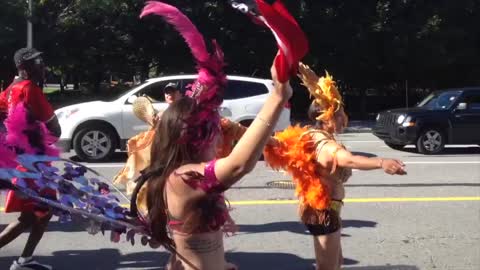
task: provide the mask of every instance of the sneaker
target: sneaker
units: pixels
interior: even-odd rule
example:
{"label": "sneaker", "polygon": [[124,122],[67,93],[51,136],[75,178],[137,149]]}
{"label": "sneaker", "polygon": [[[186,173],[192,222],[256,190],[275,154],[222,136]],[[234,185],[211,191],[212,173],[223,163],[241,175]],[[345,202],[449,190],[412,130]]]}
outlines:
{"label": "sneaker", "polygon": [[30,260],[22,264],[20,264],[16,259],[12,264],[10,268],[10,270],[51,270],[53,269],[52,266],[43,264],[41,264],[33,260]]}

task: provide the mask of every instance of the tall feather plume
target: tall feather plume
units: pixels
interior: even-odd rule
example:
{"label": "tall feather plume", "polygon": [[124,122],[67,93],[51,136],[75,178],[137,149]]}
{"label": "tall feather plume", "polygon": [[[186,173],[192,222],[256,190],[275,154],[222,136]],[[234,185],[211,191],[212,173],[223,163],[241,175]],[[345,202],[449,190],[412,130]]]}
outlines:
{"label": "tall feather plume", "polygon": [[223,103],[223,92],[227,84],[227,80],[223,70],[225,65],[223,52],[215,40],[212,41],[213,49],[213,53],[209,53],[206,46],[204,38],[193,24],[183,13],[173,6],[160,2],[149,1],[141,14],[142,17],[153,14],[163,17],[165,21],[174,26],[177,31],[182,35],[189,47],[197,63],[198,77],[196,81],[191,85],[187,95],[196,100],[196,106],[190,116],[186,121],[188,127],[184,135],[179,139],[179,143],[187,143],[191,144],[200,151],[210,146],[212,140],[220,130],[220,117],[218,111],[218,107]]}
{"label": "tall feather plume", "polygon": [[148,1],[141,14],[140,17],[141,18],[151,14],[155,14],[163,17],[166,22],[174,26],[176,29],[183,37],[187,43],[191,50],[193,55],[197,61],[202,62],[206,61],[209,57],[204,39],[195,26],[186,16],[173,6],[160,2],[152,1]]}

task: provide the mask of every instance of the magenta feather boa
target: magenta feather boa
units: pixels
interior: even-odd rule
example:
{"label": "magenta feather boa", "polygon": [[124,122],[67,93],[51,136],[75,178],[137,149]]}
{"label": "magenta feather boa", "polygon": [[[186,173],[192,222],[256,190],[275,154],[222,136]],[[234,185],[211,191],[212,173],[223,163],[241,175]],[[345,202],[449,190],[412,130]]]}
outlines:
{"label": "magenta feather boa", "polygon": [[56,140],[56,138],[50,134],[44,123],[36,121],[30,117],[29,112],[25,105],[22,103],[19,104],[11,108],[7,118],[4,122],[7,132],[8,133],[0,135],[0,142],[2,145],[0,148],[0,153],[7,153],[11,152],[14,154],[1,155],[0,160],[0,164],[7,162],[8,163],[11,158],[15,158],[15,153],[38,155],[59,156],[59,151],[53,144]]}
{"label": "magenta feather boa", "polygon": [[152,14],[160,15],[165,21],[174,26],[177,31],[182,35],[189,47],[197,63],[198,77],[186,94],[196,100],[196,106],[190,116],[186,121],[188,128],[184,136],[180,137],[179,143],[187,143],[192,145],[197,149],[201,151],[211,146],[211,142],[220,131],[220,116],[217,110],[223,101],[223,93],[226,87],[227,81],[226,76],[223,70],[225,65],[223,52],[216,42],[212,40],[213,48],[213,53],[209,53],[203,37],[193,23],[181,12],[176,7],[160,2],[149,1],[140,15],[142,17]]}

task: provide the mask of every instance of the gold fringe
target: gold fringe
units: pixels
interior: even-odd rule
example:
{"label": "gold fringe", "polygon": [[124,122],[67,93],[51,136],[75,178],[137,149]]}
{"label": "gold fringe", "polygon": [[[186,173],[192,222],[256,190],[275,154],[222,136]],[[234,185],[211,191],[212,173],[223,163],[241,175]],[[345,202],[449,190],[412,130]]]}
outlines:
{"label": "gold fringe", "polygon": [[319,225],[340,227],[340,210],[339,203],[341,206],[341,202],[336,201],[332,201],[330,208],[321,210],[316,209],[308,205],[304,204],[300,204],[299,209],[299,215],[302,223],[307,224],[319,224]]}

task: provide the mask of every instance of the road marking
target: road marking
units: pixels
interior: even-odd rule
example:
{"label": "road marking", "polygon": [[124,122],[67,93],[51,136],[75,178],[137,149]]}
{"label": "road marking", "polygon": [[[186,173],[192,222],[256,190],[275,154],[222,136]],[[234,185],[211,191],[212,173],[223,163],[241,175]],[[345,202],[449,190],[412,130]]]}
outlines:
{"label": "road marking", "polygon": [[[480,201],[480,197],[420,197],[390,198],[348,198],[344,199],[344,202],[349,203],[368,203],[391,202],[430,202],[453,201]],[[299,200],[253,200],[251,201],[233,201],[229,203],[232,205],[274,205],[297,204]]]}
{"label": "road marking", "polygon": [[406,161],[403,163],[408,164],[480,164],[480,160],[478,161]]}
{"label": "road marking", "polygon": [[[394,198],[396,197],[362,198],[348,198],[344,199],[344,203],[368,203],[407,202],[431,202],[466,201],[480,201],[480,196],[475,196],[471,197],[402,197]],[[297,204],[299,200],[246,200],[244,201],[231,201],[230,204],[233,205],[243,206],[254,205],[286,205]],[[122,207],[129,207],[129,204],[122,204]],[[0,207],[0,211],[4,212],[5,208],[4,207]]]}
{"label": "road marking", "polygon": [[[480,160],[478,161],[404,161],[405,164],[480,164]],[[108,164],[81,164],[85,166],[86,166],[90,168],[121,168],[125,166],[125,163],[112,163]],[[271,172],[275,172],[276,171],[270,170]]]}
{"label": "road marking", "polygon": [[339,139],[341,140],[337,140],[343,143],[380,143],[384,141],[355,141],[343,140]]}
{"label": "road marking", "polygon": [[[478,145],[446,145],[445,148],[472,148],[479,147]],[[417,148],[413,145],[406,145],[405,148],[410,149],[412,149]],[[391,148],[388,146],[384,145],[382,146],[380,147],[382,148]]]}

